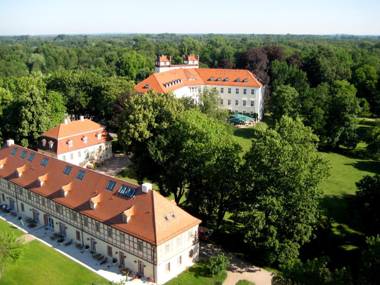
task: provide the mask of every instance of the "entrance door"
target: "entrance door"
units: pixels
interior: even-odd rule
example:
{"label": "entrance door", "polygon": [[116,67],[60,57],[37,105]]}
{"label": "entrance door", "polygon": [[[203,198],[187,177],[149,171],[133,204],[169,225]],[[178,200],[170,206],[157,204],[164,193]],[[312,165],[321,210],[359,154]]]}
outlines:
{"label": "entrance door", "polygon": [[33,212],[33,221],[38,224],[39,222],[39,212],[35,210]]}
{"label": "entrance door", "polygon": [[59,232],[61,236],[65,237],[66,235],[66,227],[63,223],[59,223]]}
{"label": "entrance door", "polygon": [[96,242],[92,237],[91,240],[90,247],[91,251],[96,252]]}
{"label": "entrance door", "polygon": [[15,208],[15,201],[13,199],[9,199],[9,205],[10,203],[9,208],[12,210],[16,209]]}
{"label": "entrance door", "polygon": [[144,266],[143,262],[139,260],[138,263],[138,274],[141,274],[139,275],[144,276]]}
{"label": "entrance door", "polygon": [[48,217],[48,227],[50,230],[54,230],[54,222],[53,217],[52,219],[49,215]]}
{"label": "entrance door", "polygon": [[126,267],[125,266],[125,257],[123,252],[119,252],[119,263],[122,268]]}

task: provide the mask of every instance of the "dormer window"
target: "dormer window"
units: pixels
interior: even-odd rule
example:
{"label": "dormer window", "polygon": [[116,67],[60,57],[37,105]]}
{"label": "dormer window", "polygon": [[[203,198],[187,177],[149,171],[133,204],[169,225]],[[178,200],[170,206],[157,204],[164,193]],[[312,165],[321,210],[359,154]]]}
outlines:
{"label": "dormer window", "polygon": [[91,200],[90,203],[90,208],[94,210],[95,208],[96,210],[97,203],[95,203],[95,202]]}
{"label": "dormer window", "polygon": [[42,139],[41,143],[42,141],[42,146],[45,147],[46,147],[47,141],[46,139]]}
{"label": "dormer window", "polygon": [[21,153],[20,157],[23,159],[25,159],[27,155],[27,151],[25,150],[24,149]]}
{"label": "dormer window", "polygon": [[73,147],[73,140],[69,140],[68,139],[67,144],[69,147]]}
{"label": "dormer window", "polygon": [[108,181],[106,189],[109,191],[113,191],[114,188],[116,184],[116,182],[112,180],[111,180],[109,181]]}
{"label": "dormer window", "polygon": [[80,180],[84,180],[83,179],[85,175],[85,171],[83,170],[79,170],[78,174],[77,174],[76,178]]}
{"label": "dormer window", "polygon": [[48,144],[49,144],[49,149],[53,149],[54,143],[51,139]]}
{"label": "dormer window", "polygon": [[99,141],[102,137],[102,134],[101,133],[97,133],[97,135],[96,136]]}
{"label": "dormer window", "polygon": [[33,152],[31,152],[29,157],[28,160],[28,161],[32,162],[35,156],[35,153]]}
{"label": "dormer window", "polygon": [[88,138],[89,137],[86,136],[82,137],[82,140],[84,144],[87,144],[88,142]]}
{"label": "dormer window", "polygon": [[66,175],[70,175],[71,171],[72,171],[72,167],[68,165],[64,168],[64,174]]}
{"label": "dormer window", "polygon": [[134,212],[134,206],[131,207],[122,213],[122,218],[124,223],[128,223],[132,217],[135,213]]}
{"label": "dormer window", "polygon": [[43,158],[41,161],[40,165],[44,167],[46,167],[48,163],[48,158]]}
{"label": "dormer window", "polygon": [[17,147],[16,147],[12,149],[11,154],[13,156],[15,156],[17,152]]}

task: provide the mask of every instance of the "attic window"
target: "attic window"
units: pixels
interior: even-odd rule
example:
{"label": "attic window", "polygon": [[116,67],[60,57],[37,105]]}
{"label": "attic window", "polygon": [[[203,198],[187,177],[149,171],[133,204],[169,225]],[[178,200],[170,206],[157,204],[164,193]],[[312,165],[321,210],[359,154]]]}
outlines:
{"label": "attic window", "polygon": [[145,89],[149,89],[149,84],[146,84],[142,87]]}
{"label": "attic window", "polygon": [[67,143],[68,146],[71,147],[73,146],[73,141],[72,140],[68,140]]}
{"label": "attic window", "polygon": [[101,133],[97,133],[96,136],[99,141],[102,137],[102,134]]}
{"label": "attic window", "polygon": [[71,171],[72,171],[72,167],[68,165],[64,168],[64,174],[66,175],[70,175]]}
{"label": "attic window", "polygon": [[83,179],[85,175],[85,171],[83,170],[79,170],[78,174],[77,174],[76,178],[80,180],[84,180]]}
{"label": "attic window", "polygon": [[54,145],[54,143],[51,139],[49,142],[49,148],[52,149]]}
{"label": "attic window", "polygon": [[27,155],[27,151],[25,150],[24,149],[21,153],[20,157],[23,159],[25,159]]}
{"label": "attic window", "polygon": [[46,139],[42,139],[42,146],[45,147],[47,142],[47,140]]}
{"label": "attic window", "polygon": [[114,191],[113,190],[116,184],[116,182],[111,180],[109,181],[108,182],[106,189],[110,191]]}
{"label": "attic window", "polygon": [[11,154],[13,156],[17,153],[17,149],[19,148],[16,147],[12,149]]}
{"label": "attic window", "polygon": [[238,78],[234,81],[237,82],[241,82],[240,78]]}
{"label": "attic window", "polygon": [[82,140],[86,145],[88,142],[88,137],[86,136],[85,135],[82,139]]}
{"label": "attic window", "polygon": [[44,167],[46,167],[48,163],[48,158],[43,158],[41,161],[40,165]]}
{"label": "attic window", "polygon": [[28,161],[32,162],[35,156],[35,153],[33,152],[31,153],[30,154],[30,155],[28,159]]}
{"label": "attic window", "polygon": [[230,78],[226,77],[222,80],[226,82],[230,80],[228,79]]}
{"label": "attic window", "polygon": [[244,77],[243,82],[248,82],[248,80],[249,79],[245,78]]}

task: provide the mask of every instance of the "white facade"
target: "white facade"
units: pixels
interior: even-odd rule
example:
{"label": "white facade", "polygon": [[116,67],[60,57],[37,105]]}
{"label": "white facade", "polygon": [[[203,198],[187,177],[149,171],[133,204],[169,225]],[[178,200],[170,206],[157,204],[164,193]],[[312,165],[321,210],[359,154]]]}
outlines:
{"label": "white facade", "polygon": [[4,179],[0,179],[0,204],[6,204],[12,211],[25,220],[32,219],[36,222],[37,226],[45,225],[45,229],[52,234],[58,233],[64,236],[66,241],[71,239],[74,244],[83,245],[91,252],[99,253],[108,258],[108,262],[117,262],[120,266],[142,275],[158,284],[163,284],[188,268],[198,259],[199,252],[198,233],[198,225],[157,246],[94,220],[44,197],[32,192]]}
{"label": "white facade", "polygon": [[200,93],[206,89],[211,90],[216,90],[219,95],[219,103],[220,107],[231,111],[232,112],[236,112],[249,114],[258,113],[258,119],[261,120],[263,116],[264,102],[263,98],[264,88],[262,87],[257,88],[247,87],[228,86],[210,85],[202,85],[200,86],[188,86],[177,89],[172,93],[178,98],[183,98],[187,97],[193,99],[195,103],[199,103],[199,97]]}
{"label": "white facade", "polygon": [[78,149],[73,151],[64,153],[57,156],[58,159],[77,165],[83,165],[88,162],[95,161],[102,161],[108,159],[112,157],[112,146],[111,142],[107,142]]}

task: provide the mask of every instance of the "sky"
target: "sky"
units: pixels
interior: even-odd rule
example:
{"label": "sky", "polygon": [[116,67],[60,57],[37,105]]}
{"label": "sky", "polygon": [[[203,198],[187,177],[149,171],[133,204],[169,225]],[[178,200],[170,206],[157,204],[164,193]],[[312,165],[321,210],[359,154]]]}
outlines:
{"label": "sky", "polygon": [[264,34],[344,34],[367,35],[380,35],[380,0],[263,0],[259,1],[255,0],[0,0],[0,35],[36,35],[59,34],[90,34],[113,33],[231,33]]}

